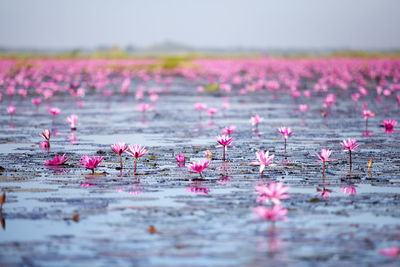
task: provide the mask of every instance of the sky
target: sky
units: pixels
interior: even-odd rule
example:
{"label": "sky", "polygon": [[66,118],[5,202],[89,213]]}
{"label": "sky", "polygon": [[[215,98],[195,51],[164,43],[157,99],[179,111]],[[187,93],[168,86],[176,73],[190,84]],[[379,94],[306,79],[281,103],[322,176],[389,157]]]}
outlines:
{"label": "sky", "polygon": [[209,0],[64,0],[0,0],[0,47],[15,48],[54,49],[95,48],[99,46],[117,45],[123,47],[130,45],[143,47],[167,41],[172,41],[196,47],[231,48],[235,47],[250,48],[289,49],[400,49],[400,0],[394,0]]}

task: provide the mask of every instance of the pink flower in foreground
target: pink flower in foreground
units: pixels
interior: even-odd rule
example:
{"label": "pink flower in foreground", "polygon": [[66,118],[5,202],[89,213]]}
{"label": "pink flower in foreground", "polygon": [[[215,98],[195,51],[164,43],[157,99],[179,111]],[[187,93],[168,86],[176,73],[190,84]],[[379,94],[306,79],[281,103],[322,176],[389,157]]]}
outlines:
{"label": "pink flower in foreground", "polygon": [[398,247],[397,246],[393,246],[393,247],[385,249],[380,250],[379,253],[379,254],[387,256],[392,258],[395,259],[399,256],[400,252]]}
{"label": "pink flower in foreground", "polygon": [[342,193],[352,195],[352,194],[356,194],[357,193],[356,190],[356,186],[349,186],[345,187],[341,187],[340,190]]}
{"label": "pink flower in foreground", "polygon": [[209,166],[210,162],[210,160],[206,159],[208,160],[202,160],[194,161],[191,163],[187,164],[187,168],[194,172],[195,172],[199,173],[201,178],[203,178],[202,176],[202,172]]}
{"label": "pink flower in foreground", "polygon": [[71,114],[68,118],[67,116],[66,122],[70,123],[70,128],[74,130],[75,128],[76,130],[77,121],[79,117],[77,115],[73,114]]}
{"label": "pink flower in foreground", "polygon": [[223,161],[225,161],[225,159],[226,147],[231,145],[234,138],[227,135],[222,135],[224,136],[216,136],[216,139],[219,144],[223,146]]}
{"label": "pink flower in foreground", "polygon": [[286,152],[287,141],[288,137],[289,137],[293,134],[293,130],[289,127],[281,127],[279,128],[278,129],[279,133],[284,136],[284,148],[286,154]]}
{"label": "pink flower in foreground", "polygon": [[134,146],[130,145],[129,144],[128,149],[126,152],[135,158],[134,172],[136,173],[137,166],[137,162],[138,158],[139,158],[145,155],[148,151],[145,148],[147,147],[135,144]]}
{"label": "pink flower in foreground", "polygon": [[103,156],[99,156],[99,157],[92,156],[92,158],[86,155],[85,155],[80,158],[82,159],[78,161],[83,165],[79,165],[79,166],[87,168],[92,170],[92,173],[94,173],[94,169],[98,167],[99,163],[101,163],[101,162],[104,158]]}
{"label": "pink flower in foreground", "polygon": [[62,112],[61,111],[59,108],[55,107],[54,108],[50,108],[49,111],[50,114],[54,116],[58,115]]}
{"label": "pink flower in foreground", "polygon": [[271,161],[274,157],[274,155],[269,156],[269,151],[264,152],[263,150],[260,151],[255,153],[258,160],[251,163],[249,164],[254,165],[260,165],[259,171],[261,174],[261,178],[262,178],[265,167],[271,165],[272,162]]}
{"label": "pink flower in foreground", "polygon": [[319,159],[315,161],[318,161],[323,162],[323,177],[325,173],[325,162],[333,161],[336,159],[329,159],[330,155],[331,155],[332,151],[328,149],[323,149],[325,148],[321,149],[321,154],[319,155],[318,153],[314,152],[315,154]]}
{"label": "pink flower in foreground", "polygon": [[175,158],[177,162],[182,163],[186,162],[185,161],[185,156],[182,154],[177,154]]}
{"label": "pink flower in foreground", "polygon": [[347,150],[349,151],[349,155],[350,161],[349,159],[350,165],[350,171],[352,168],[352,152],[358,152],[355,149],[361,145],[356,145],[357,140],[355,139],[346,139],[348,140],[344,140],[340,143],[345,149],[346,147],[346,150],[342,150],[342,152]]}
{"label": "pink flower in foreground", "polygon": [[16,112],[16,107],[12,106],[8,106],[10,107],[7,107],[6,111],[7,109],[7,111],[11,116],[15,114]]}
{"label": "pink flower in foreground", "polygon": [[250,122],[252,126],[252,127],[256,127],[258,124],[264,120],[264,118],[259,116],[257,113],[256,115],[255,115],[250,118]]}
{"label": "pink flower in foreground", "polygon": [[128,146],[123,142],[119,142],[121,143],[118,143],[111,145],[111,149],[117,154],[119,155],[120,161],[120,166],[121,170],[123,168],[122,157],[121,155],[128,149]]}
{"label": "pink flower in foreground", "polygon": [[259,220],[279,221],[286,221],[287,219],[286,215],[288,211],[289,210],[285,209],[279,205],[274,205],[273,207],[269,208],[270,207],[260,206],[253,208],[253,212],[257,214]]}
{"label": "pink flower in foreground", "polygon": [[62,156],[57,155],[51,160],[45,161],[45,165],[52,166],[57,166],[65,164],[65,162],[69,160],[70,158],[71,157],[67,157],[64,153]]}
{"label": "pink flower in foreground", "polygon": [[231,125],[231,126],[226,127],[222,130],[221,131],[222,134],[226,135],[230,135],[235,132],[237,127],[235,125]]}
{"label": "pink flower in foreground", "polygon": [[267,185],[269,186],[261,185],[257,185],[255,186],[256,192],[258,195],[256,202],[264,202],[268,203],[270,201],[275,205],[281,205],[281,200],[285,199],[289,199],[291,197],[285,192],[291,187],[287,186],[283,186],[283,182],[274,183],[276,182],[272,182]]}
{"label": "pink flower in foreground", "polygon": [[394,130],[395,126],[399,123],[395,120],[389,119],[385,120],[380,124],[384,127],[385,127],[385,132],[388,133],[395,133],[396,131]]}

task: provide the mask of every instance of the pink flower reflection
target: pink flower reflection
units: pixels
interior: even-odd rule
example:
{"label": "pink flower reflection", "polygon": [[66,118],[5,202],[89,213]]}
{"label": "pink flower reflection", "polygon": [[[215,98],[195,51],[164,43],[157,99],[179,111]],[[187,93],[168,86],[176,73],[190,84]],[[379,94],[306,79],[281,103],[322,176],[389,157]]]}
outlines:
{"label": "pink flower reflection", "polygon": [[204,184],[201,182],[197,182],[193,184],[188,188],[186,190],[187,192],[192,193],[199,195],[208,195],[210,193],[210,189],[208,187],[202,186]]}
{"label": "pink flower reflection", "polygon": [[355,195],[357,193],[356,188],[358,186],[347,186],[345,187],[341,187],[340,190],[342,193],[350,195]]}

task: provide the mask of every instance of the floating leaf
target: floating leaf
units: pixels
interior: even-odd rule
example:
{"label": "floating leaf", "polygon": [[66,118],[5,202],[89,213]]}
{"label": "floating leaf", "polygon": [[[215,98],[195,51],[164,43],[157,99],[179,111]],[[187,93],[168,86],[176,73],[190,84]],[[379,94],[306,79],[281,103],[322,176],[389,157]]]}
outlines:
{"label": "floating leaf", "polygon": [[157,231],[155,227],[151,225],[148,229],[147,231],[151,234],[153,234],[157,232]]}
{"label": "floating leaf", "polygon": [[313,198],[308,201],[311,203],[325,202],[323,201],[325,200],[317,198]]}
{"label": "floating leaf", "polygon": [[149,159],[153,160],[157,158],[156,157],[155,155],[151,155],[150,157],[149,155]]}
{"label": "floating leaf", "polygon": [[368,163],[368,171],[369,171],[371,167],[373,162],[373,158],[371,157]]}

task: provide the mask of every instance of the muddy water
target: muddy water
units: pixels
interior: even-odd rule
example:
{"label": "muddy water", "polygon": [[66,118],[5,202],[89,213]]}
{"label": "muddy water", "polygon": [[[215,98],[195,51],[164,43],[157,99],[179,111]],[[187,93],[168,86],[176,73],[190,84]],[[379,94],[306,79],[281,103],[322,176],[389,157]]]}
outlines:
{"label": "muddy water", "polygon": [[[302,99],[296,101],[287,95],[267,93],[230,94],[229,110],[222,111],[222,93],[199,93],[195,91],[196,83],[176,77],[167,92],[160,94],[156,110],[143,115],[135,109],[137,102],[132,94],[125,96],[113,95],[107,100],[93,94],[86,94],[81,108],[66,94],[54,99],[50,105],[60,107],[63,112],[53,120],[47,112],[45,103],[35,110],[28,100],[16,101],[17,115],[11,120],[4,110],[7,102],[2,103],[0,138],[1,191],[5,191],[7,198],[1,216],[4,222],[0,231],[0,262],[5,265],[65,265],[204,266],[333,266],[339,264],[346,266],[395,266],[399,262],[378,254],[378,250],[400,244],[400,191],[399,180],[400,146],[397,133],[385,134],[378,124],[388,117],[398,120],[400,111],[394,102],[376,103],[372,94],[369,99],[370,108],[377,111],[377,116],[369,120],[369,129],[374,135],[363,137],[364,122],[360,111],[348,97],[341,97],[325,119],[320,112],[323,96],[314,96],[312,100]],[[247,164],[255,159],[255,151],[267,149],[274,153],[276,166],[266,168],[264,181],[281,181],[290,186],[291,199],[285,200],[283,205],[289,210],[288,221],[275,223],[255,222],[252,210],[256,205],[254,187],[259,181],[258,169]],[[118,157],[110,150],[110,145],[119,141],[146,145],[150,152],[139,159],[138,174],[133,174],[133,159],[128,155],[123,157],[125,168],[120,172]],[[190,159],[202,159],[206,150],[211,150],[214,158],[202,181],[184,167],[178,167],[173,156],[180,152]],[[222,162],[222,149],[216,147],[215,137],[222,128],[232,124],[237,126],[233,148],[227,151],[227,162]],[[102,155],[106,158],[93,176],[90,171],[78,166],[78,160],[84,154]],[[340,140],[351,137],[359,139],[359,153],[353,154],[353,171],[349,173],[348,154],[341,151]],[[322,179],[320,162],[316,162],[314,153],[323,147],[334,149],[332,157],[338,160],[327,163],[326,177]],[[52,137],[50,153],[40,150],[38,145],[41,140],[39,133],[46,127],[60,134]],[[192,104],[200,101],[221,110],[212,120],[204,113],[200,119]],[[47,167],[42,162],[64,152],[71,157],[67,165],[60,167]],[[276,128],[283,125],[292,127],[295,133],[288,141],[288,152],[283,153],[283,138],[277,135]],[[252,134],[249,117],[257,113],[265,119],[259,126],[260,135]],[[64,118],[73,113],[79,115],[79,124],[76,131],[71,132]],[[356,185],[357,195],[346,195],[341,192],[340,187]],[[311,110],[303,115],[296,112],[299,103],[309,103]],[[317,191],[324,187],[329,190],[330,199],[323,199]],[[369,172],[366,165],[372,156],[373,164]]]}

